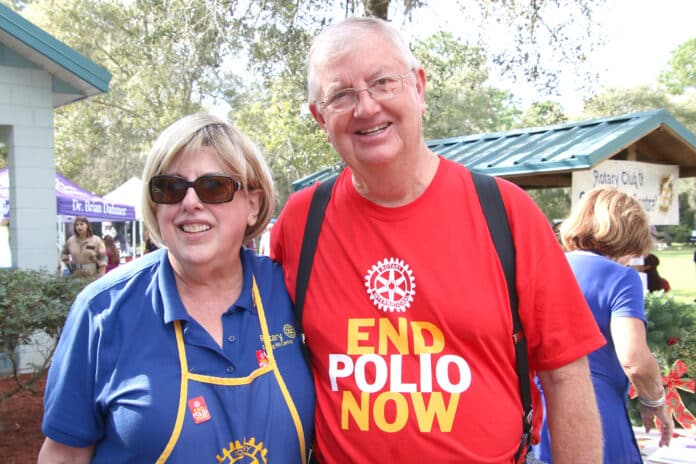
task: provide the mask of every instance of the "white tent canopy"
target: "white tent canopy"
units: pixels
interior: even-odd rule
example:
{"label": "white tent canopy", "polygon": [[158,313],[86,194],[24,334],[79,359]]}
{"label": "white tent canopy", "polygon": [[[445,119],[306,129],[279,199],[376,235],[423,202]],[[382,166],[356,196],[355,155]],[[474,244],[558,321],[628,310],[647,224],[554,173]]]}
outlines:
{"label": "white tent canopy", "polygon": [[103,196],[103,198],[111,202],[130,205],[135,208],[135,216],[136,220],[141,221],[142,219],[141,200],[142,196],[142,181],[137,177],[133,177],[112,191]]}
{"label": "white tent canopy", "polygon": [[102,197],[109,201],[116,202],[133,206],[135,210],[135,221],[132,222],[132,243],[133,257],[136,256],[137,243],[143,243],[142,212],[141,204],[142,194],[142,181],[137,177],[133,177],[112,191]]}

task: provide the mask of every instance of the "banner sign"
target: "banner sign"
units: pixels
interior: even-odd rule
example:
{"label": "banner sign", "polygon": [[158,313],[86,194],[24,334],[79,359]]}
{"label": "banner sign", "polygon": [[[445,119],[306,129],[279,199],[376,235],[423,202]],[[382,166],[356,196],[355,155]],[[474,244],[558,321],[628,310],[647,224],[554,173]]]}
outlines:
{"label": "banner sign", "polygon": [[679,225],[678,185],[679,171],[678,166],[619,160],[607,160],[587,170],[573,171],[572,176],[572,182],[571,195],[573,208],[586,192],[596,187],[605,186],[612,186],[623,192],[631,195],[641,202],[649,216],[651,225]]}
{"label": "banner sign", "polygon": [[85,216],[89,218],[97,218],[104,221],[130,221],[135,219],[134,207],[125,205],[120,205],[99,199],[81,199],[65,197],[57,197],[57,211],[59,215],[78,216]]}

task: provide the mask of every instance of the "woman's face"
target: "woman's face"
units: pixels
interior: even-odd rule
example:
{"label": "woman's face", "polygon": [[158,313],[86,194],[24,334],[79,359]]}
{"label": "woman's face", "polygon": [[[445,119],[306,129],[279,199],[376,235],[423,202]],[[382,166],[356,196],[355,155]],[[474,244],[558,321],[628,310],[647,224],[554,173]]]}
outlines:
{"label": "woman's face", "polygon": [[77,221],[76,223],[75,221],[75,230],[78,235],[78,236],[83,237],[87,234],[88,227],[86,223],[81,221]]}
{"label": "woman's face", "polygon": [[[182,202],[174,204],[157,204],[156,217],[162,239],[168,249],[171,262],[177,272],[183,274],[189,271],[198,272],[203,267],[209,270],[223,268],[229,265],[230,261],[237,258],[241,247],[246,227],[256,222],[259,206],[259,192],[248,192],[242,188],[235,192],[232,201],[218,204],[209,204],[201,201],[193,188],[189,187]],[[203,147],[198,152],[183,158],[177,157],[161,174],[180,176],[190,182],[205,174],[221,174],[230,175],[211,147]]]}

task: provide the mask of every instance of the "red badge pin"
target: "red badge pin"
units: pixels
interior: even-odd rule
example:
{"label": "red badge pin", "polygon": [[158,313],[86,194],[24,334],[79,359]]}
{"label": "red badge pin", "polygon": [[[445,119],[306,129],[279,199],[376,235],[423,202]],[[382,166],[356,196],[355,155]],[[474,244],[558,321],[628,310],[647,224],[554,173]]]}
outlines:
{"label": "red badge pin", "polygon": [[256,351],[256,355],[259,367],[263,367],[269,364],[269,361],[265,351],[261,349]]}
{"label": "red badge pin", "polygon": [[189,400],[188,405],[193,419],[195,424],[199,424],[207,421],[211,419],[211,416],[204,399],[202,395]]}

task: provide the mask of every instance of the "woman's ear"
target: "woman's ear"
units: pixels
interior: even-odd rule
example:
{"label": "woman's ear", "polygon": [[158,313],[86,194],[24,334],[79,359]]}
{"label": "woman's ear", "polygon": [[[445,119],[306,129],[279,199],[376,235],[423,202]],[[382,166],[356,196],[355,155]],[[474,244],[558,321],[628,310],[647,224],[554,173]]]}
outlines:
{"label": "woman's ear", "polygon": [[248,192],[249,205],[250,205],[248,218],[247,223],[250,227],[256,224],[259,214],[262,196],[262,191],[259,189],[255,189]]}

